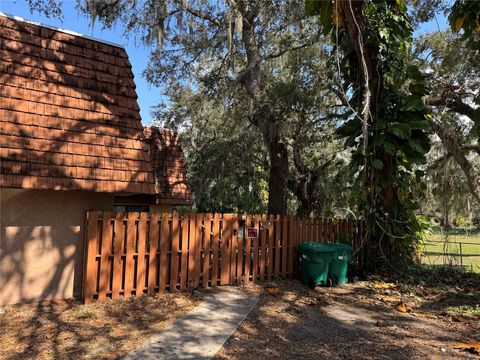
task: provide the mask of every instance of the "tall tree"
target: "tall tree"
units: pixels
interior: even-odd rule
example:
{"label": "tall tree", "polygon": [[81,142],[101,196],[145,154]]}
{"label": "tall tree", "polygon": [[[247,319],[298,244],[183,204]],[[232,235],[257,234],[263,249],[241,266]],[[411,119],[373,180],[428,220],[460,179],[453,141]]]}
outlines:
{"label": "tall tree", "polygon": [[157,0],[119,0],[112,2],[89,0],[82,7],[86,13],[99,20],[108,28],[118,20],[124,21],[127,31],[140,31],[143,41],[158,46],[152,53],[149,68],[146,72],[147,78],[153,83],[168,88],[174,81],[195,82],[200,80],[214,88],[218,82],[233,82],[239,85],[231,88],[245,93],[251,101],[250,112],[245,119],[259,130],[269,155],[269,190],[268,213],[285,214],[287,203],[287,182],[289,170],[288,151],[282,127],[282,115],[275,111],[270,100],[264,74],[274,61],[289,53],[308,47],[318,42],[321,37],[314,20],[307,16],[296,0],[235,0],[213,1]]}
{"label": "tall tree", "polygon": [[[431,120],[435,131],[448,151],[458,164],[466,177],[469,189],[475,200],[480,204],[480,175],[475,163],[478,159],[480,134],[480,94],[477,87],[480,82],[480,10],[479,3],[458,1],[454,5],[450,17],[453,31],[439,31],[417,38],[414,55],[421,68],[427,75],[430,94],[423,98],[424,102],[433,108],[433,116]],[[467,29],[460,34],[456,33],[463,28]]]}
{"label": "tall tree", "polygon": [[[243,195],[250,193],[252,201],[261,204],[260,198],[253,200],[255,195],[263,199],[263,193],[256,191],[255,185],[252,192],[241,190],[247,182],[247,174],[262,182],[268,178],[268,153],[264,145],[254,141],[259,129],[243,120],[251,115],[251,99],[238,82],[224,80],[218,76],[213,87],[211,78],[205,78],[198,82],[199,86],[194,88],[186,84],[177,84],[168,90],[169,100],[155,112],[155,117],[162,126],[177,127],[183,131],[184,147],[189,153],[190,177],[197,207],[203,209],[206,202],[210,210],[231,208],[237,195],[238,210],[251,212]],[[335,102],[335,97],[324,79],[316,76],[319,72],[326,74],[333,72],[328,55],[321,44],[284,54],[281,59],[270,60],[269,67],[265,66],[263,76],[267,97],[270,105],[280,119],[283,137],[287,146],[289,161],[288,191],[289,213],[312,214],[319,215],[338,198],[328,191],[324,188],[335,180],[340,187],[339,178],[332,179],[342,168],[335,157],[341,150],[340,142],[334,138],[335,124],[339,118],[346,116]],[[221,165],[222,171],[215,170],[215,164]],[[256,171],[246,170],[256,166]],[[220,194],[222,199],[230,201],[218,201]],[[236,183],[238,189],[232,191]]]}
{"label": "tall tree", "polygon": [[408,51],[412,41],[412,24],[403,0],[366,1],[362,0],[336,0],[332,2],[307,1],[307,7],[313,13],[320,13],[324,30],[331,33],[337,47],[334,51],[343,51],[339,63],[344,81],[342,94],[350,94],[349,103],[356,113],[354,117],[339,129],[339,135],[346,137],[346,145],[353,149],[351,166],[353,174],[357,175],[357,198],[367,223],[367,265],[370,269],[395,268],[402,262],[411,259],[418,240],[417,233],[421,228],[413,212],[417,207],[412,190],[420,175],[414,173],[414,165],[426,162],[425,156],[429,148],[428,133],[430,126],[426,119],[426,111],[420,97],[426,94],[422,76],[417,68],[409,64]]}

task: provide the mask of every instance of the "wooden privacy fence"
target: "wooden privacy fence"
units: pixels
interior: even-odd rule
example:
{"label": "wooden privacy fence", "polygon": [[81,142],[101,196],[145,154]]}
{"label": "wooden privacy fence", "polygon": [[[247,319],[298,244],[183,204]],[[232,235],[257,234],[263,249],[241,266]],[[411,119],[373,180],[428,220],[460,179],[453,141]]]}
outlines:
{"label": "wooden privacy fence", "polygon": [[340,241],[350,243],[354,248],[358,247],[363,230],[361,222],[341,219],[299,218],[287,216],[248,215],[243,218],[236,214],[206,214],[148,213],[144,212],[116,213],[92,211],[87,213],[83,297],[85,302],[110,298],[137,296],[167,291],[186,291],[202,286],[230,285],[281,278],[291,278],[295,275],[296,263],[295,257],[297,244],[304,241],[325,242]]}

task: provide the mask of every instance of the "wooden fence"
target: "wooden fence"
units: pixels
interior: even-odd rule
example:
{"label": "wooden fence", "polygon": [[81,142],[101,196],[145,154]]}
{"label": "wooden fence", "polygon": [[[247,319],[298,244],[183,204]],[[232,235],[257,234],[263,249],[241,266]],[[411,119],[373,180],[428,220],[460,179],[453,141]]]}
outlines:
{"label": "wooden fence", "polygon": [[236,214],[206,214],[148,213],[144,212],[116,213],[92,211],[87,213],[83,299],[86,303],[107,298],[138,296],[167,291],[186,291],[202,286],[230,285],[281,278],[291,278],[295,275],[296,263],[295,257],[297,244],[303,241],[326,242],[340,241],[349,243],[356,249],[361,238],[363,223],[352,220],[286,217],[261,215],[248,215],[244,218]]}

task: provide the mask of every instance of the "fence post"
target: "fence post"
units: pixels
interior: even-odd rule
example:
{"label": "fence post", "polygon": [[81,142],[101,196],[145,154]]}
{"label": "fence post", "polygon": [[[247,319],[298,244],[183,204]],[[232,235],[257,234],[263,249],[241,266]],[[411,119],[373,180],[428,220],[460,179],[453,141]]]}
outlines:
{"label": "fence post", "polygon": [[98,230],[98,212],[93,211],[86,214],[87,229],[86,234],[85,265],[84,274],[83,299],[85,303],[89,303],[93,302],[93,297],[96,290],[96,283],[97,275],[96,266],[96,261]]}
{"label": "fence post", "polygon": [[459,243],[460,247],[460,264],[463,269],[463,253],[462,246],[462,242]]}

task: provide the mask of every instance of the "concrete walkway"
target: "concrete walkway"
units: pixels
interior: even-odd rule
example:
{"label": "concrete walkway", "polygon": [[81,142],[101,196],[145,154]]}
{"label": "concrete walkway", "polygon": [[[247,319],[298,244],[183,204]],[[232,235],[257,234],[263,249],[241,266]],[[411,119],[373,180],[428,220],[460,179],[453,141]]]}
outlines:
{"label": "concrete walkway", "polygon": [[126,356],[124,360],[143,359],[209,359],[215,355],[248,314],[259,299],[235,287],[221,287],[205,291],[204,301],[193,310],[176,321],[169,327],[159,332],[159,334],[151,338],[140,348]]}

